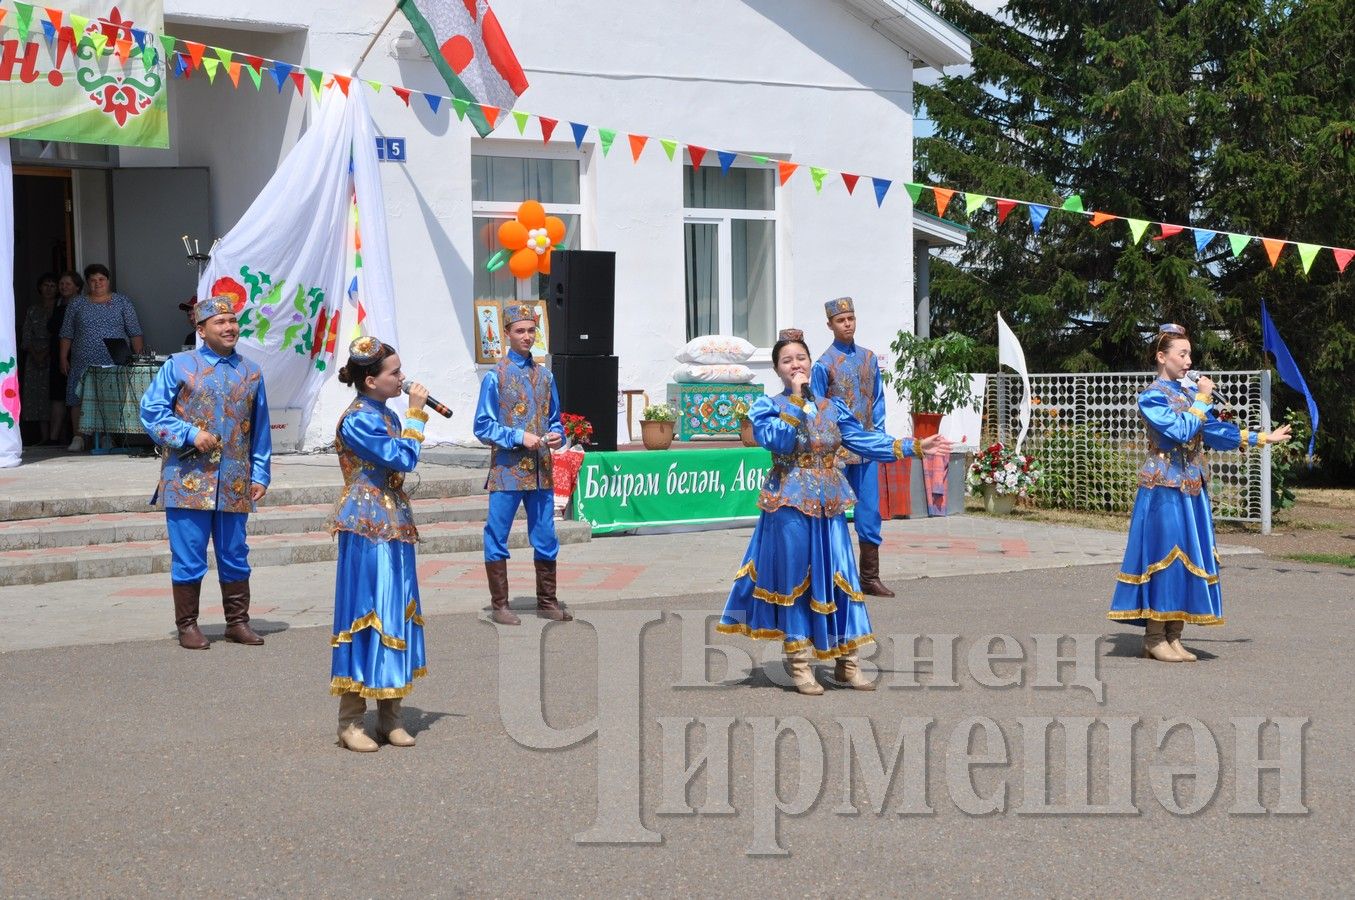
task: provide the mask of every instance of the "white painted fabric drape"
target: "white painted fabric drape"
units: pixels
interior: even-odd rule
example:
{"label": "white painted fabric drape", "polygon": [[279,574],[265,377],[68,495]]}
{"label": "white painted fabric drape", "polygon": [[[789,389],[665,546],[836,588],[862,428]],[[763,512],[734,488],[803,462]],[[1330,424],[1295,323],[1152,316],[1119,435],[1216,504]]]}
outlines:
{"label": "white painted fabric drape", "polygon": [[21,464],[22,438],[20,430],[20,390],[18,382],[18,355],[16,331],[13,264],[15,243],[13,191],[13,177],[9,140],[0,138],[0,467],[13,467]]}

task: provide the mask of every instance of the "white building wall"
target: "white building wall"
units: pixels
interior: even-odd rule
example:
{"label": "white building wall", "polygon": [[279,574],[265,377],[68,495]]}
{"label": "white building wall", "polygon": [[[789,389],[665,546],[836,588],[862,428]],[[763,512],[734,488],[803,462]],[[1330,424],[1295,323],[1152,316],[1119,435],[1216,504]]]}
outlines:
{"label": "white building wall", "polygon": [[[815,355],[828,343],[821,302],[846,293],[856,298],[863,344],[882,352],[897,329],[912,329],[910,207],[900,182],[911,176],[912,67],[905,53],[830,0],[557,0],[549,4],[496,0],[494,8],[532,84],[517,107],[561,120],[551,146],[574,154],[568,121],[617,129],[618,139],[605,160],[591,130],[584,148],[582,248],[617,252],[617,348],[621,385],[661,397],[685,334],[681,165],[668,162],[656,139],[632,165],[625,132],[690,142],[716,149],[768,154],[806,164],[778,194],[778,327],[801,326]],[[382,165],[398,301],[399,347],[405,369],[458,411],[453,421],[430,421],[431,439],[469,442],[480,369],[473,361],[470,163],[474,132],[445,106],[435,115],[417,95],[408,110],[390,90],[368,98],[379,132],[408,138],[408,163]],[[214,225],[223,234],[244,210],[298,135],[308,105],[289,89],[279,96],[266,75],[261,97],[244,75],[238,92],[220,84],[210,87],[201,73],[174,83],[178,164],[212,167]],[[168,32],[333,71],[350,68],[390,7],[388,0],[358,0],[340,5],[298,0],[281,7],[273,0],[236,0],[223,18],[219,2],[167,0]],[[363,77],[443,94],[447,91],[428,60],[394,59],[390,47],[405,24],[398,15],[360,70]],[[865,176],[851,197],[834,177],[816,198],[808,163],[896,179],[882,210]],[[325,443],[350,392],[331,381],[312,420],[307,445]],[[516,126],[506,114],[493,139],[518,140]],[[770,390],[780,389],[768,361],[754,364]],[[890,430],[904,430],[902,411],[891,400]],[[540,147],[538,126],[531,122],[525,140]]]}

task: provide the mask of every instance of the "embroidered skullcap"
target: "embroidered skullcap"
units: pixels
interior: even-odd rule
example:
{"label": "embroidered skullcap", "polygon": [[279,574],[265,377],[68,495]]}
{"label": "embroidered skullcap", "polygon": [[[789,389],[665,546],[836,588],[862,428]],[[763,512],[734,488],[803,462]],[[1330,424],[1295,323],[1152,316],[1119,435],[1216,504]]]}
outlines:
{"label": "embroidered skullcap", "polygon": [[375,361],[381,355],[383,343],[380,339],[370,335],[354,339],[349,346],[349,361],[360,366],[366,366]]}
{"label": "embroidered skullcap", "polygon": [[1184,337],[1187,333],[1185,328],[1179,324],[1165,323],[1159,326],[1158,334],[1172,334]]}
{"label": "embroidered skullcap", "polygon": [[841,297],[825,302],[826,317],[831,319],[835,316],[844,313],[854,312],[854,304],[852,297]]}
{"label": "embroidered skullcap", "polygon": [[516,304],[503,307],[503,313],[504,327],[509,327],[515,323],[520,321],[529,320],[536,322],[536,314],[534,310],[531,306],[523,304]]}
{"label": "embroidered skullcap", "polygon": [[781,329],[778,335],[778,340],[785,341],[792,341],[803,342],[804,338],[804,334],[802,330],[794,328]]}
{"label": "embroidered skullcap", "polygon": [[204,301],[199,301],[194,307],[195,322],[200,325],[214,316],[227,313],[234,314],[234,303],[232,297],[222,296],[213,296]]}

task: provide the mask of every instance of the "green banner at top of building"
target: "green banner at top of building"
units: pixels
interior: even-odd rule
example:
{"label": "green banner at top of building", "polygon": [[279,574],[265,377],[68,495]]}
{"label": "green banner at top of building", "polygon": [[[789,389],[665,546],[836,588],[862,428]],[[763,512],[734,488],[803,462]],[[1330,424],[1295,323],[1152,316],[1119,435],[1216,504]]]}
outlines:
{"label": "green banner at top of building", "polygon": [[163,0],[68,0],[59,8],[16,3],[6,5],[9,14],[0,44],[0,137],[160,148],[169,147],[167,87],[168,70],[161,40],[163,29]]}

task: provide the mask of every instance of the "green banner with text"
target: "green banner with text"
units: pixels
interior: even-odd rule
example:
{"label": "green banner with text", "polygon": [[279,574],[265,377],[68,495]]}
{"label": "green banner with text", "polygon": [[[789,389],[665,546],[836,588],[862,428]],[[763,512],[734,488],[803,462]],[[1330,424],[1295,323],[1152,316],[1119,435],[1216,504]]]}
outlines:
{"label": "green banner with text", "polygon": [[573,496],[576,518],[589,522],[595,535],[646,527],[705,524],[755,519],[758,514],[757,497],[771,464],[771,455],[763,448],[724,448],[650,451],[590,452],[585,455]]}

